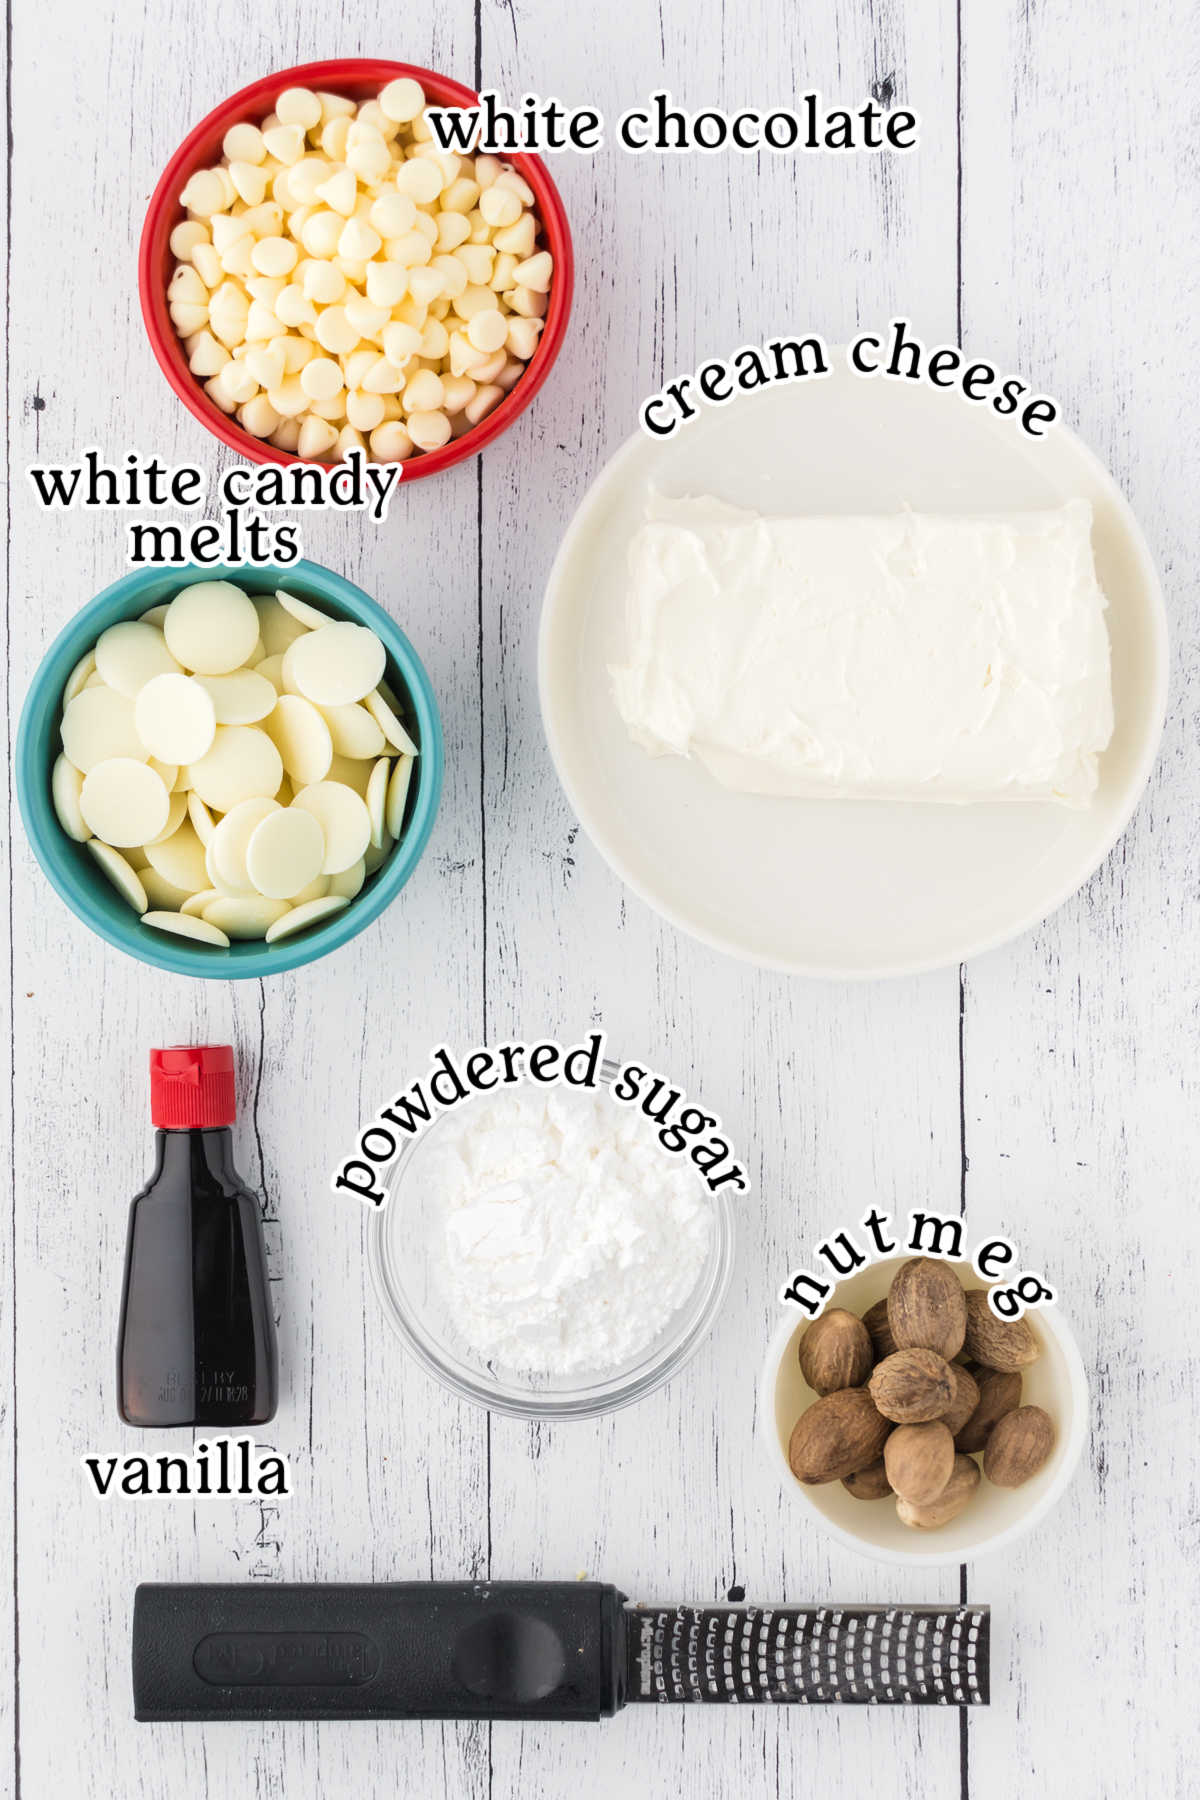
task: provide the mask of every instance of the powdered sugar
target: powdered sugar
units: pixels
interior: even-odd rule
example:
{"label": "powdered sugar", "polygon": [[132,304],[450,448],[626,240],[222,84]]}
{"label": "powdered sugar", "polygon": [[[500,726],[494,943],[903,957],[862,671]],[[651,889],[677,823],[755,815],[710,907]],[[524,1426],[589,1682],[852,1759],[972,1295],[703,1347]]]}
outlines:
{"label": "powdered sugar", "polygon": [[694,1168],[660,1148],[652,1125],[636,1110],[616,1104],[606,1092],[520,1088],[477,1100],[446,1124],[428,1158],[423,1199],[432,1228],[434,1272],[456,1333],[479,1355],[517,1370],[557,1375],[614,1370],[647,1348],[695,1288],[708,1258],[713,1228],[712,1208]]}

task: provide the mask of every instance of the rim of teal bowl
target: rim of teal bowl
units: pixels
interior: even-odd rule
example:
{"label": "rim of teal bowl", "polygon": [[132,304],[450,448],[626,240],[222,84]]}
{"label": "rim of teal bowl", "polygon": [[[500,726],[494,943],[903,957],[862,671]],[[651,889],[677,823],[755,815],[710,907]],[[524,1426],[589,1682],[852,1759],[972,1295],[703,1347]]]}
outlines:
{"label": "rim of teal bowl", "polygon": [[[432,831],[442,788],[444,749],[439,713],[431,682],[412,644],[387,613],[359,587],[319,564],[304,559],[290,565],[178,567],[135,570],[110,585],[79,611],[50,645],[32,679],[21,715],[16,748],[16,775],[19,806],[29,841],[42,871],[67,907],[99,937],[144,964],[197,979],[256,979],[302,967],[337,950],[373,922],[395,898],[416,868]],[[58,823],[51,800],[50,772],[61,747],[58,736],[62,691],[73,667],[111,623],[146,611],[191,582],[227,579],[255,594],[279,587],[374,629],[381,639],[417,723],[416,792],[409,802],[409,827],[391,856],[355,899],[326,923],[272,948],[256,941],[234,942],[229,949],[192,945],[144,926],[91,859],[84,845],[71,840]]]}

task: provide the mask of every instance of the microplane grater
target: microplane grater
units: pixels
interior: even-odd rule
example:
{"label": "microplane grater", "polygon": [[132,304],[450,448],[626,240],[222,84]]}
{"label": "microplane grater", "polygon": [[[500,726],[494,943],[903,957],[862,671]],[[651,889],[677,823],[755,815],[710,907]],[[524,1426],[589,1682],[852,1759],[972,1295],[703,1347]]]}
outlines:
{"label": "microplane grater", "polygon": [[631,1703],[980,1705],[988,1703],[990,1614],[987,1606],[631,1606],[614,1586],[589,1582],[423,1583],[347,1585],[140,1586],[135,1596],[133,1634],[134,1714],[144,1720],[376,1718],[600,1719]]}

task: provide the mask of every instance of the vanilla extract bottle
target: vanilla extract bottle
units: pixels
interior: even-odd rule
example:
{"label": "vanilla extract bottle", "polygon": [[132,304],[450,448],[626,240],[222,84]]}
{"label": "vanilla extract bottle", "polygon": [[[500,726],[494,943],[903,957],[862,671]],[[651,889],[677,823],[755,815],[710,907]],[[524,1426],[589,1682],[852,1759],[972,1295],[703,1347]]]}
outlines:
{"label": "vanilla extract bottle", "polygon": [[121,1417],[130,1425],[228,1427],[265,1423],[275,1415],[278,1389],[276,1347],[258,1202],[234,1167],[231,1129],[236,1117],[233,1051],[228,1045],[154,1049],[150,1055],[152,1121],[156,1128],[157,1163],[148,1184],[133,1200],[130,1211],[118,1345],[118,1404]]}

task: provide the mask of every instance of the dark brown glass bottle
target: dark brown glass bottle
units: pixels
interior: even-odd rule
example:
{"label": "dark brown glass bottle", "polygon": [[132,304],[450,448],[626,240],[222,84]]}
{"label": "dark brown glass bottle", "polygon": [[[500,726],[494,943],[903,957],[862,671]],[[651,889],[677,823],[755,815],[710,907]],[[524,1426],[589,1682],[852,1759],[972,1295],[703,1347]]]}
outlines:
{"label": "dark brown glass bottle", "polygon": [[230,1428],[265,1423],[278,1405],[276,1347],[258,1202],[233,1167],[231,1128],[235,1115],[233,1052],[229,1046],[203,1046],[151,1051],[152,1116],[156,1129],[157,1162],[149,1183],[133,1200],[130,1212],[118,1347],[118,1406],[125,1422],[140,1427],[195,1426]]}

